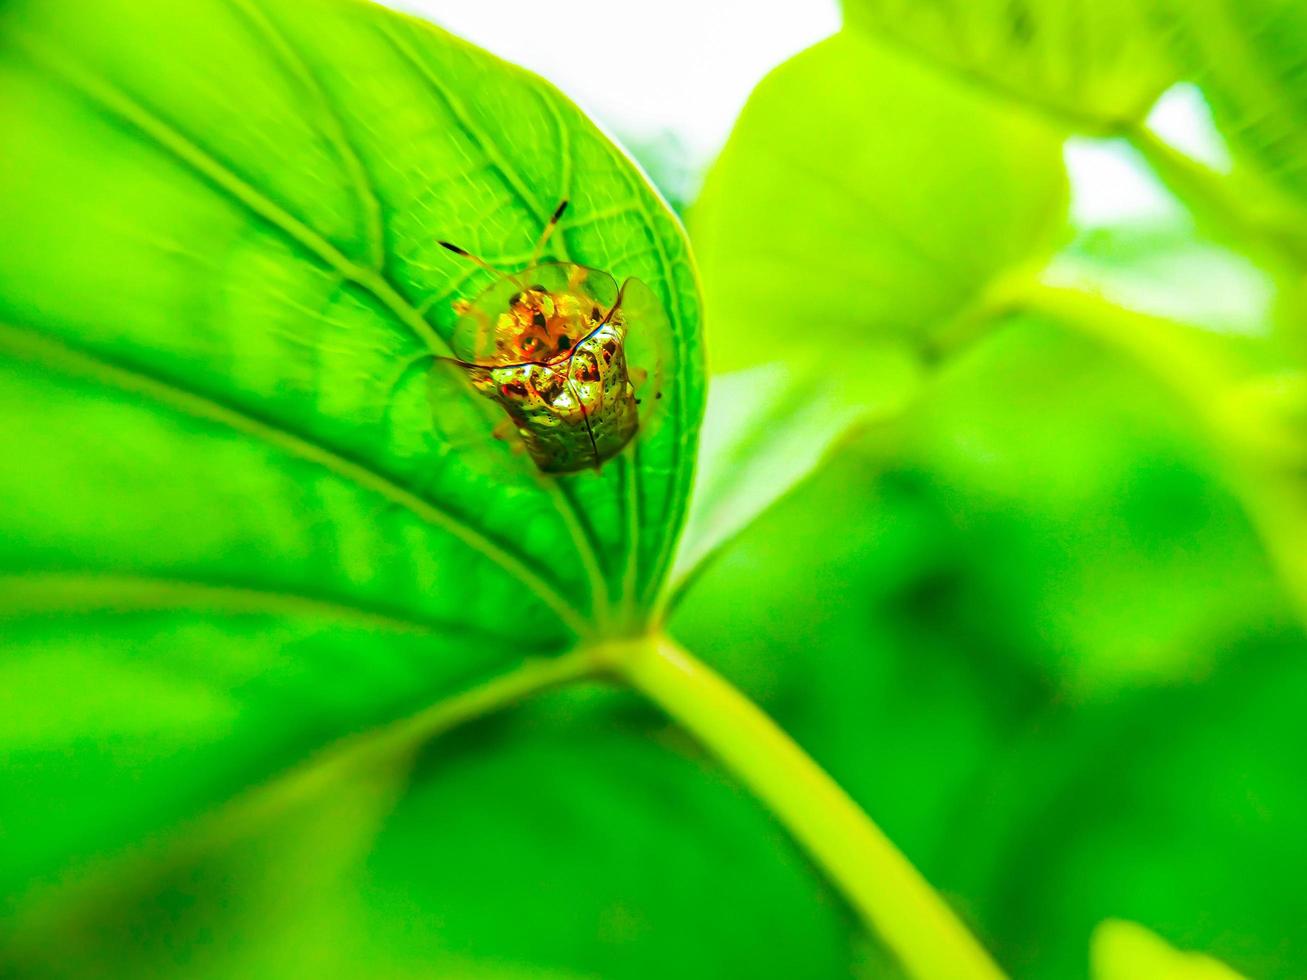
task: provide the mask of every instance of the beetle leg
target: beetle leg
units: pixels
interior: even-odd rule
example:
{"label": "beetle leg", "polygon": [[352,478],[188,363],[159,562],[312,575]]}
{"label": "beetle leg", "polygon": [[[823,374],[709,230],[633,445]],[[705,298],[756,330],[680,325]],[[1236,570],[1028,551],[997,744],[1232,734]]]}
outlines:
{"label": "beetle leg", "polygon": [[491,434],[494,439],[501,441],[507,441],[512,436],[516,429],[515,424],[511,418],[506,417],[493,427]]}

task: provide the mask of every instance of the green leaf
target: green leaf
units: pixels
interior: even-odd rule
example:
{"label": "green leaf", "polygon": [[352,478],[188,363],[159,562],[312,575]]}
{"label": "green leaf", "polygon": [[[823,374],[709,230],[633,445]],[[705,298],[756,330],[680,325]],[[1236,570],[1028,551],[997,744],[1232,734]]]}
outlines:
{"label": "green leaf", "polygon": [[30,923],[0,950],[0,968],[6,975],[47,980],[92,977],[185,977],[189,980],[220,980],[225,977],[269,978],[308,974],[332,976],[371,975],[377,965],[355,959],[354,931],[359,912],[356,896],[358,869],[403,792],[413,758],[388,759],[348,780],[326,780],[312,792],[252,822],[228,821],[208,835],[191,835],[178,846],[120,866],[117,874],[65,899],[49,918]]}
{"label": "green leaf", "polygon": [[1040,287],[1027,294],[1027,307],[1080,334],[1143,370],[1181,402],[1227,470],[1227,482],[1240,498],[1248,520],[1255,528],[1302,620],[1307,624],[1307,561],[1297,544],[1307,532],[1307,509],[1303,505],[1301,470],[1307,455],[1307,431],[1302,427],[1307,390],[1292,338],[1287,346],[1271,338],[1222,335],[1111,304],[1089,291]]}
{"label": "green leaf", "polygon": [[657,714],[624,695],[585,686],[554,693],[441,738],[420,755],[409,782],[361,844],[331,845],[314,830],[373,817],[358,801],[360,779],[336,783],[275,824],[218,852],[157,870],[89,907],[75,929],[34,936],[25,975],[81,977],[88,963],[107,976],[278,978],[310,971],[322,976],[473,977],[483,980],[681,977],[829,977],[849,975],[857,938],[842,904],[768,814]]}
{"label": "green leaf", "polygon": [[1240,975],[1219,961],[1201,954],[1179,952],[1140,924],[1117,920],[1107,920],[1096,928],[1091,941],[1091,958],[1094,980],[1133,980],[1140,977],[1148,977],[1157,980],[1240,980]]}
{"label": "green leaf", "polygon": [[[982,895],[1005,946],[1022,952],[1023,976],[1065,976],[1081,968],[1084,940],[1107,915],[1147,924],[1182,949],[1202,950],[1252,977],[1296,977],[1303,974],[1307,948],[1297,904],[1304,864],[1300,830],[1307,811],[1298,746],[1301,707],[1307,688],[1301,633],[1284,632],[1263,637],[1244,635],[1222,668],[1201,682],[1087,707],[1075,717],[1052,717],[1015,747],[995,775],[996,790],[971,842],[978,860],[959,863],[966,890]],[[1008,856],[1016,852],[1027,860],[1019,870]]]}
{"label": "green leaf", "polygon": [[[446,952],[461,953],[489,973],[495,963],[513,964],[529,977],[534,969],[566,970],[590,977],[834,976],[844,972],[852,939],[844,906],[765,810],[658,714],[626,697],[581,689],[553,696],[480,733],[473,731],[422,760],[421,779],[384,830],[368,866],[375,915],[367,929],[389,946],[413,934],[415,918],[422,931],[409,953],[421,957],[447,935]],[[422,910],[418,916],[395,916],[396,907]]]}
{"label": "green leaf", "polygon": [[717,377],[711,386],[700,445],[704,458],[697,477],[685,531],[671,577],[673,590],[681,593],[708,562],[771,506],[820,467],[832,450],[860,426],[901,411],[915,391],[919,380],[914,360],[886,348],[881,362],[867,367],[878,371],[876,391],[884,399],[874,410],[818,372],[795,373],[776,363]]}
{"label": "green leaf", "polygon": [[1150,5],[1132,0],[1094,0],[1090,3],[1061,0],[936,0],[924,3],[907,0],[844,0],[846,23],[914,53],[971,82],[1013,96],[1077,128],[1099,130],[1140,124],[1158,95],[1176,79],[1166,46],[1157,36],[1150,21]]}
{"label": "green leaf", "polygon": [[1067,191],[1058,138],[1049,128],[1017,111],[1001,112],[982,96],[959,88],[911,59],[847,32],[814,46],[775,70],[754,90],[690,217],[713,327],[713,364],[719,370],[790,357],[818,357],[832,373],[862,363],[847,354],[866,341],[918,336],[978,301],[987,287],[1007,270],[1051,248],[1064,216]]}
{"label": "green leaf", "polygon": [[[556,651],[617,615],[642,619],[665,576],[686,504],[702,398],[696,289],[681,228],[634,168],[565,98],[543,82],[423,23],[353,0],[206,0],[189,4],[134,0],[71,5],[15,0],[0,11],[0,111],[7,137],[0,169],[0,211],[16,233],[0,241],[0,607],[6,650],[0,669],[0,749],[7,773],[0,801],[0,902],[12,907],[36,884],[76,871],[285,767],[325,742],[431,703],[532,653]],[[483,433],[478,445],[448,440],[477,395],[457,390],[432,407],[427,378],[433,354],[446,354],[455,298],[472,296],[492,277],[437,245],[448,239],[508,268],[520,267],[560,198],[572,201],[551,252],[649,285],[671,320],[662,420],[637,451],[595,473],[548,481]]]}
{"label": "green leaf", "polygon": [[1179,60],[1203,89],[1220,130],[1243,160],[1268,179],[1271,200],[1260,202],[1245,191],[1245,206],[1289,208],[1300,224],[1307,212],[1307,8],[1294,0],[1195,0],[1183,3],[1161,0],[1164,27],[1173,39]]}

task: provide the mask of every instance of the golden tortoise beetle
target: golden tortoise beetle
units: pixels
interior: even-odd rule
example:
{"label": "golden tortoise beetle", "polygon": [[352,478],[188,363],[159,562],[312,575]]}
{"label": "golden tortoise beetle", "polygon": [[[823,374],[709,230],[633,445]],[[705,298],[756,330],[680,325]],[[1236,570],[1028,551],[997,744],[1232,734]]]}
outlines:
{"label": "golden tortoise beetle", "polygon": [[[536,465],[545,473],[569,473],[598,467],[621,452],[641,429],[639,386],[651,375],[647,369],[628,365],[629,295],[639,292],[646,306],[651,295],[639,280],[629,279],[619,288],[611,274],[578,264],[537,260],[567,208],[565,199],[549,219],[523,272],[505,273],[457,245],[442,241],[439,245],[483,267],[499,277],[472,301],[458,300],[453,306],[459,315],[451,340],[456,357],[448,360],[463,370],[477,392],[501,405]],[[661,390],[644,393],[661,399]]]}

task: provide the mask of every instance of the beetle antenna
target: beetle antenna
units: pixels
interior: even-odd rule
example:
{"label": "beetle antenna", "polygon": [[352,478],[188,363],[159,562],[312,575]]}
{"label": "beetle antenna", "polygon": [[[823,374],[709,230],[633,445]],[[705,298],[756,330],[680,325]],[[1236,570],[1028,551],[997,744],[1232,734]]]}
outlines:
{"label": "beetle antenna", "polygon": [[534,265],[541,255],[546,244],[554,232],[569,204],[568,199],[564,198],[560,202],[546,224],[534,248],[528,263],[528,268]]}
{"label": "beetle antenna", "polygon": [[487,262],[483,259],[458,246],[446,241],[439,241],[438,244],[449,251],[474,263],[497,276],[503,276],[504,273]]}
{"label": "beetle antenna", "polygon": [[525,284],[519,279],[517,274],[505,272],[497,268],[478,256],[473,254],[458,246],[446,241],[438,241],[440,246],[472,262],[497,277],[507,277],[525,289]]}

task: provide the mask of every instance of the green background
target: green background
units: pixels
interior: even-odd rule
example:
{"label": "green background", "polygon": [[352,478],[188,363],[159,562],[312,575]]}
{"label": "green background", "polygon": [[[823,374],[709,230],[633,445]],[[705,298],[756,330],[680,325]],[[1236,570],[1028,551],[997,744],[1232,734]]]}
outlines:
{"label": "green background", "polygon": [[[1307,974],[1307,788],[1302,765],[1307,694],[1307,389],[1302,385],[1307,22],[1291,3],[845,2],[846,29],[778,67],[757,88],[697,194],[681,197],[689,238],[635,165],[546,83],[418,22],[352,1],[53,4],[13,1],[0,7],[0,214],[0,615],[0,973],[24,976],[894,977],[896,968],[772,817],[690,739],[635,695],[588,682],[480,720],[249,820],[229,804],[340,738],[368,732],[596,629],[644,621],[669,602],[668,632],[759,702],[868,811],[1015,977],[1088,977],[1093,930],[1121,918],[1259,978]],[[668,310],[669,403],[636,456],[555,486],[479,435],[476,413],[432,412],[424,367],[453,324],[449,302],[489,281],[436,246],[443,237],[506,265],[524,261],[543,220],[564,193],[573,200],[557,246],[569,259],[647,281]],[[1170,188],[1165,215],[1089,227],[1075,216],[1064,156],[1069,138],[1123,147]],[[1235,163],[1228,174],[1182,158],[1146,126],[1156,97],[1179,81],[1198,85]],[[710,378],[697,497],[688,487]],[[677,170],[653,148],[640,161],[654,177]]]}

